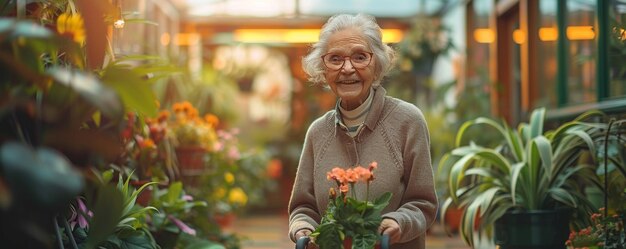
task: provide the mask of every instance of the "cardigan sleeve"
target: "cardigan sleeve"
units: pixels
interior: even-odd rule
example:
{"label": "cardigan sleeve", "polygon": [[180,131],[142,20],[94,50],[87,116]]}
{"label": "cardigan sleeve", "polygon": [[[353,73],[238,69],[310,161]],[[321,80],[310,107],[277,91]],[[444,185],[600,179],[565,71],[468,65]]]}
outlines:
{"label": "cardigan sleeve", "polygon": [[402,235],[399,242],[404,243],[424,235],[427,230],[435,220],[438,204],[434,183],[434,175],[432,167],[430,151],[430,140],[428,128],[424,117],[420,110],[413,106],[410,112],[406,112],[406,117],[411,117],[409,121],[402,125],[400,131],[404,132],[403,159],[405,189],[402,198],[400,207],[395,211],[383,215],[383,218],[391,218],[399,223]]}
{"label": "cardigan sleeve", "polygon": [[314,123],[307,132],[304,143],[303,148],[299,162],[295,180],[291,195],[288,209],[289,215],[289,236],[292,241],[296,242],[295,233],[302,229],[307,229],[314,231],[317,226],[319,221],[321,218],[317,207],[314,189],[313,175],[314,171],[314,159],[312,139]]}

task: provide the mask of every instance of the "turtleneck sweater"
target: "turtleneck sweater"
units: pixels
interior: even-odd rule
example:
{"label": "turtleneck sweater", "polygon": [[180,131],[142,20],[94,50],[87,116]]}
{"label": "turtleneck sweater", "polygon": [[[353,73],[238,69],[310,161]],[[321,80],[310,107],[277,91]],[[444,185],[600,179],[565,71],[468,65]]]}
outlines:
{"label": "turtleneck sweater", "polygon": [[346,110],[339,104],[341,100],[338,101],[337,105],[342,118],[343,125],[345,125],[348,131],[349,135],[353,137],[357,134],[359,129],[361,128],[364,121],[370,109],[373,97],[373,91],[374,90],[370,89],[369,94],[365,101],[361,105],[356,108],[352,110]]}

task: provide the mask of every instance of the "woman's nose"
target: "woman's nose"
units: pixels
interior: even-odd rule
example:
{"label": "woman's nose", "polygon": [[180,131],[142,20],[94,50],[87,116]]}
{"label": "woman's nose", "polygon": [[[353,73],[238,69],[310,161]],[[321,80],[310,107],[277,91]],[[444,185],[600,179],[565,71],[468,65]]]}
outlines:
{"label": "woman's nose", "polygon": [[350,58],[344,58],[344,63],[341,69],[343,73],[344,72],[352,72],[356,69],[353,66],[352,62],[351,62]]}

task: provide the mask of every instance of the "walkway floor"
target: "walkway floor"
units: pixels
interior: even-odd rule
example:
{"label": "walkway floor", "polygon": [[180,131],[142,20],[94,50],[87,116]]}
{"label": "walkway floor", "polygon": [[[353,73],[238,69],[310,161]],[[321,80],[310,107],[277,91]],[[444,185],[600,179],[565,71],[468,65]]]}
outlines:
{"label": "walkway floor", "polygon": [[[256,214],[243,217],[238,217],[231,227],[227,228],[227,232],[234,232],[242,237],[242,249],[282,249],[295,248],[295,244],[291,242],[287,236],[287,216],[283,214]],[[442,226],[437,222],[428,233],[426,241],[426,248],[431,249],[469,249],[457,234],[452,237],[448,237],[443,230]]]}

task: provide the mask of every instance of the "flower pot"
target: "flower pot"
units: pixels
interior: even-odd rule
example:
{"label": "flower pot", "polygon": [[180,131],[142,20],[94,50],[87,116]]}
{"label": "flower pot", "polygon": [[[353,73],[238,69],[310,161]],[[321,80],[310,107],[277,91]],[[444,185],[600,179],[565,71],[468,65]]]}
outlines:
{"label": "flower pot", "polygon": [[502,217],[496,220],[494,229],[495,233],[494,239],[496,244],[502,249],[552,249],[565,248],[565,242],[568,238],[569,230],[569,220],[571,211],[567,209],[560,209],[556,210],[507,211]]}
{"label": "flower pot", "polygon": [[201,174],[204,168],[205,158],[207,151],[203,147],[199,146],[178,146],[175,150],[181,175],[186,176],[192,175],[196,175]]}
{"label": "flower pot", "polygon": [[445,216],[445,223],[450,232],[455,233],[459,231],[461,220],[464,210],[465,209],[451,207],[446,211]]}
{"label": "flower pot", "polygon": [[221,229],[222,230],[223,230],[231,228],[234,223],[236,219],[236,214],[229,212],[230,213],[220,214],[216,214],[214,215],[214,219]]}

